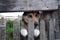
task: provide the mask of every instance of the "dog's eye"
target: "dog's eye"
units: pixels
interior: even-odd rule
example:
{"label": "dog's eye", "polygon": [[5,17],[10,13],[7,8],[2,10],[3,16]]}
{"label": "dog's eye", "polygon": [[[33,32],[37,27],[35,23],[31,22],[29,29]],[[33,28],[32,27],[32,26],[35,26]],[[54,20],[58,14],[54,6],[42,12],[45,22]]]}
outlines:
{"label": "dog's eye", "polygon": [[32,18],[32,15],[27,16],[31,18]]}

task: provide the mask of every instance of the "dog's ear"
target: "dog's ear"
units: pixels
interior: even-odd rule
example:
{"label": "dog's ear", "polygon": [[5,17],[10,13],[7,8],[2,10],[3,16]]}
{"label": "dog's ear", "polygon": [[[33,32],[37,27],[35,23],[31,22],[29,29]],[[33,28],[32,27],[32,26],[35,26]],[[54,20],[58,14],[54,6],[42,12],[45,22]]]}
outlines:
{"label": "dog's ear", "polygon": [[27,25],[28,23],[28,19],[26,15],[25,14],[22,18],[22,21],[24,25]]}
{"label": "dog's ear", "polygon": [[23,16],[27,16],[28,14],[28,12],[24,12],[23,15]]}
{"label": "dog's ear", "polygon": [[27,14],[28,13],[25,14],[24,12],[23,16],[26,16]]}

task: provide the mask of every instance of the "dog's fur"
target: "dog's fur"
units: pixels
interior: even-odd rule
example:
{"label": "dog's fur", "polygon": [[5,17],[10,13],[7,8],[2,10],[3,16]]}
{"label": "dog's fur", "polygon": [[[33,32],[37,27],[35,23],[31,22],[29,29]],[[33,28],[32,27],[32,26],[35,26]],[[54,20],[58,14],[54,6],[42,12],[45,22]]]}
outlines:
{"label": "dog's fur", "polygon": [[22,23],[24,27],[27,27],[28,23],[28,18],[32,18],[34,22],[34,25],[37,25],[38,23],[38,19],[40,14],[38,13],[40,12],[35,11],[31,11],[29,12],[24,12],[23,16],[22,17]]}

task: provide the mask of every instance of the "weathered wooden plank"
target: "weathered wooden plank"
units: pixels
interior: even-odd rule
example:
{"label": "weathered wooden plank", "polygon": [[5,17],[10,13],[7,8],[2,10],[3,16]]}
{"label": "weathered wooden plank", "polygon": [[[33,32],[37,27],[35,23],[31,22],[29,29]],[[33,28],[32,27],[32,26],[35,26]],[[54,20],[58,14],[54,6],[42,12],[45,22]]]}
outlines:
{"label": "weathered wooden plank", "polygon": [[55,35],[55,39],[60,39],[60,30],[59,26],[60,28],[59,23],[60,18],[59,17],[58,10],[56,11],[54,11],[52,15],[53,17],[54,27]]}
{"label": "weathered wooden plank", "polygon": [[6,40],[6,21],[3,17],[1,20],[0,18],[0,40]]}
{"label": "weathered wooden plank", "polygon": [[34,23],[32,19],[29,19],[28,28],[28,40],[34,40]]}
{"label": "weathered wooden plank", "polygon": [[23,11],[36,10],[53,10],[58,9],[58,1],[56,0],[7,0],[3,1],[5,0],[0,0],[0,11]]}
{"label": "weathered wooden plank", "polygon": [[13,40],[20,40],[20,20],[16,19],[15,21],[14,19],[13,28]]}
{"label": "weathered wooden plank", "polygon": [[[56,0],[20,0],[18,3],[18,0],[17,0],[16,5],[17,3],[16,7],[15,7],[11,10],[22,10],[26,11],[33,10],[53,10],[58,9],[58,1]],[[17,5],[18,5],[18,6],[17,7]]]}
{"label": "weathered wooden plank", "polygon": [[50,19],[49,24],[49,40],[55,40],[54,37],[54,26],[53,21],[54,20]]}
{"label": "weathered wooden plank", "polygon": [[45,30],[45,21],[41,19],[40,22],[40,40],[47,40]]}
{"label": "weathered wooden plank", "polygon": [[29,10],[46,10],[57,9],[58,8],[58,4],[57,0],[28,0],[29,5],[28,3]]}

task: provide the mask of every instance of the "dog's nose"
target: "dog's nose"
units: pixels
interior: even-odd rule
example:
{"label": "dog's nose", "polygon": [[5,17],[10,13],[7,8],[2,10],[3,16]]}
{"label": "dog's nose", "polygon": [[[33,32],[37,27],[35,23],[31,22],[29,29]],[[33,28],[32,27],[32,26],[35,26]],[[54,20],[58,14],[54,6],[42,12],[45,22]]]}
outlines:
{"label": "dog's nose", "polygon": [[35,27],[38,26],[38,23],[36,22],[34,23]]}

